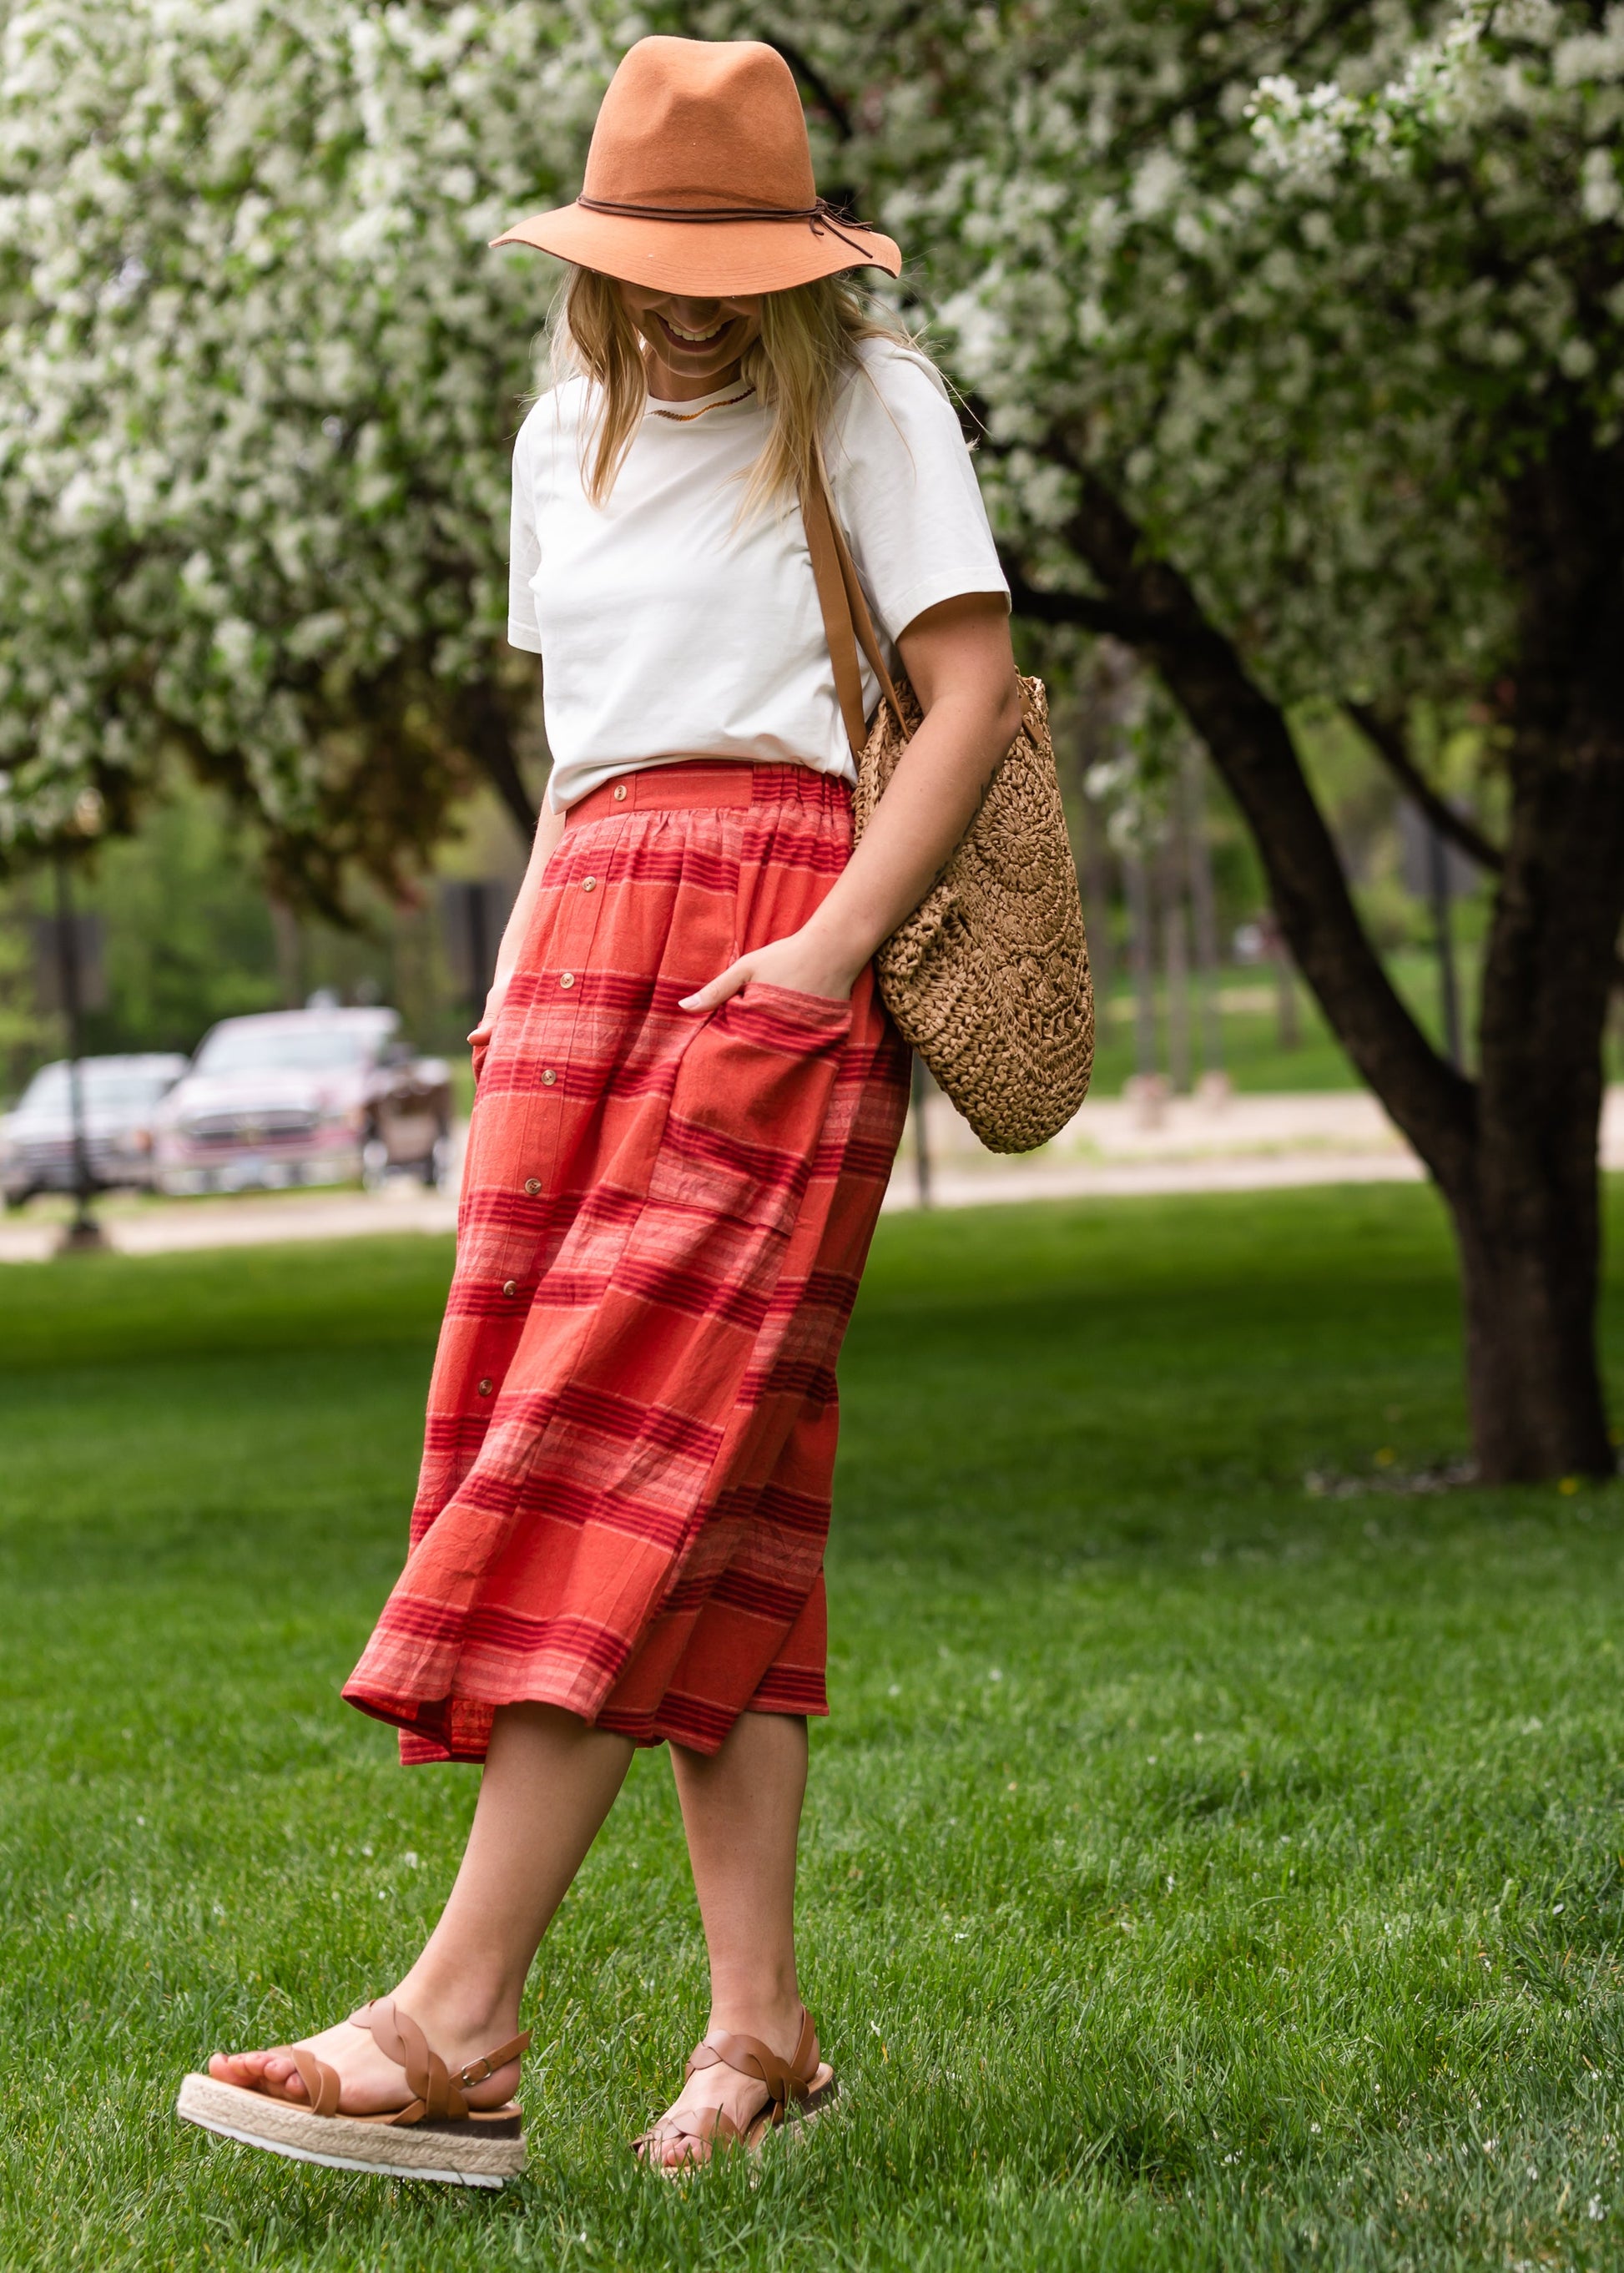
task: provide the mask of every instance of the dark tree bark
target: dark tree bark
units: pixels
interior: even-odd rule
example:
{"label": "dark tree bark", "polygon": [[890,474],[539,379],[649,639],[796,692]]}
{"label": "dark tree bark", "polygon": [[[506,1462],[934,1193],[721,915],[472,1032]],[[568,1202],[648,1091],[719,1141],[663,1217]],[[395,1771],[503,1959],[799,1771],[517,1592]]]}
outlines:
{"label": "dark tree bark", "polygon": [[1152,661],[1206,744],[1258,843],[1277,919],[1292,955],[1357,1068],[1430,1169],[1452,1213],[1462,1257],[1469,1398],[1479,1474],[1495,1482],[1613,1470],[1594,1343],[1599,1239],[1597,1145],[1602,1091],[1602,1043],[1624,891],[1624,567],[1621,467],[1578,443],[1527,472],[1510,500],[1509,536],[1525,596],[1511,765],[1512,811],[1483,984],[1479,1078],[1470,1081],[1435,1052],[1394,989],[1355,910],[1329,831],[1310,789],[1284,714],[1253,680],[1234,644],[1208,619],[1183,574],[1152,553],[1116,497],[1059,439],[1055,450],[1078,477],[1080,502],[1065,536],[1103,597],[1041,592],[1043,618],[1109,626]]}
{"label": "dark tree bark", "polygon": [[515,747],[515,723],[511,709],[497,686],[482,685],[469,688],[462,698],[460,733],[469,754],[496,791],[528,848],[536,833],[539,814],[521,775]]}
{"label": "dark tree bark", "polygon": [[1473,1424],[1485,1469],[1511,1477],[1609,1471],[1614,1465],[1594,1346],[1599,1257],[1598,1128],[1603,1093],[1603,1043],[1624,893],[1624,539],[1620,470],[1583,442],[1559,443],[1511,491],[1508,534],[1522,594],[1510,769],[1512,806],[1506,859],[1488,941],[1481,999],[1478,1136],[1469,1189],[1452,1202],[1462,1243]]}
{"label": "dark tree bark", "polygon": [[1500,874],[1504,868],[1504,853],[1432,787],[1411,758],[1403,725],[1369,703],[1349,701],[1344,707],[1372,747],[1392,771],[1405,793],[1440,836],[1488,873]]}

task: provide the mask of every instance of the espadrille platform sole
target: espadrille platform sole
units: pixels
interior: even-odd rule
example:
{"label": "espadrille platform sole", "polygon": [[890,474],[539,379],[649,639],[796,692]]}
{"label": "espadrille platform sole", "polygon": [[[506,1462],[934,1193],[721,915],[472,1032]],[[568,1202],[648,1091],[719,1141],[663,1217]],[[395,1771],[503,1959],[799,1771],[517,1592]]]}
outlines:
{"label": "espadrille platform sole", "polygon": [[522,2112],[515,2100],[492,2110],[470,2108],[466,2095],[520,2059],[530,2041],[527,2031],[455,2071],[429,2044],[421,2027],[390,1998],[372,2001],[350,2015],[350,2025],[369,2031],[380,2050],[403,2070],[408,2095],[397,2109],[364,2117],[342,2114],[340,2073],[304,2044],[275,2048],[297,2071],[304,2097],[294,2100],[277,2084],[249,2089],[193,2072],[184,2079],[177,2106],[177,2116],[221,2135],[291,2158],[331,2167],[452,2184],[496,2188],[524,2169]]}
{"label": "espadrille platform sole", "polygon": [[493,2189],[523,2172],[526,2157],[520,2112],[515,2103],[485,2115],[449,2121],[424,2120],[406,2127],[341,2115],[317,2116],[310,2109],[193,2073],[184,2078],[177,2104],[177,2116],[224,2138],[305,2163],[391,2177]]}

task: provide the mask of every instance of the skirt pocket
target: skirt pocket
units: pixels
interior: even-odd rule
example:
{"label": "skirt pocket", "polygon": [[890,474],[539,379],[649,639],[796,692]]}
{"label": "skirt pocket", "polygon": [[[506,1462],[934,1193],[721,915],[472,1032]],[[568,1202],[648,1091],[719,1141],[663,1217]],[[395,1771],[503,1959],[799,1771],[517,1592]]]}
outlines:
{"label": "skirt pocket", "polygon": [[698,1209],[786,1234],[795,1222],[828,1107],[841,1052],[853,1026],[852,1003],[754,981],[720,1007],[684,1052],[673,1087],[665,1133],[650,1182],[650,1198],[658,1204]]}

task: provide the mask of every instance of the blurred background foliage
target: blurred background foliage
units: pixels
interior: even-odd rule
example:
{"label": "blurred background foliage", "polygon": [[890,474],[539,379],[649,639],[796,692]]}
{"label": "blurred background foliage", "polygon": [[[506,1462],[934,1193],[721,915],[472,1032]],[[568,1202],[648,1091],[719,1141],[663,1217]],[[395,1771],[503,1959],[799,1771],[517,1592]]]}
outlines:
{"label": "blurred background foliage", "polygon": [[[134,835],[98,844],[76,866],[76,899],[98,922],[102,986],[84,1025],[92,1051],[191,1050],[215,1018],[298,1003],[320,988],[346,1001],[389,1001],[425,1047],[456,1052],[468,1024],[469,989],[460,904],[445,887],[488,878],[500,907],[522,873],[523,842],[494,794],[482,791],[458,806],[431,873],[402,900],[363,880],[350,888],[355,922],[347,928],[270,900],[257,832],[222,791],[172,767]],[[1137,1070],[1169,1074],[1169,983],[1162,931],[1153,941],[1157,1057],[1147,1067],[1136,1057],[1131,904],[1124,883],[1122,847],[1132,826],[1164,830],[1166,761],[1132,746],[1124,727],[1119,754],[1087,682],[1097,641],[1044,657],[1062,673],[1056,707],[1056,745],[1079,859],[1101,1009],[1094,1091],[1116,1095]],[[1212,984],[1221,1024],[1222,1069],[1244,1091],[1352,1086],[1357,1078],[1307,991],[1271,945],[1255,845],[1217,778],[1201,760],[1203,836],[1215,896],[1218,971],[1207,982],[1193,961],[1186,981],[1193,1080],[1215,1069],[1202,1062],[1201,987]],[[1429,1028],[1436,1029],[1438,985],[1431,906],[1407,879],[1402,804],[1391,778],[1343,721],[1329,716],[1303,729],[1313,778],[1335,827],[1362,911],[1406,995]],[[41,872],[0,883],[0,1096],[15,1092],[35,1065],[59,1052],[63,1040],[39,961],[50,880]],[[1487,886],[1476,879],[1451,907],[1462,986],[1469,1001],[1487,911]],[[1477,786],[1480,744],[1468,730],[1450,744],[1447,778],[1465,796]]]}

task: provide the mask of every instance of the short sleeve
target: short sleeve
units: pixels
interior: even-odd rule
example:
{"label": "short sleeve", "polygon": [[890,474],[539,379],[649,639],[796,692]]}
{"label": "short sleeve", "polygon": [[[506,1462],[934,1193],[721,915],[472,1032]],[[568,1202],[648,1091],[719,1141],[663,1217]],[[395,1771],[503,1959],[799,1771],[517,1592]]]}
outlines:
{"label": "short sleeve", "polygon": [[508,641],[513,647],[538,655],[542,650],[532,581],[540,565],[540,545],[536,516],[532,459],[534,411],[520,429],[514,449],[510,532]]}
{"label": "short sleeve", "polygon": [[831,490],[861,581],[880,626],[891,641],[923,611],[946,599],[978,592],[1009,596],[969,452],[942,381],[922,356],[883,342],[864,342],[859,370],[849,383],[837,416],[829,462]]}

